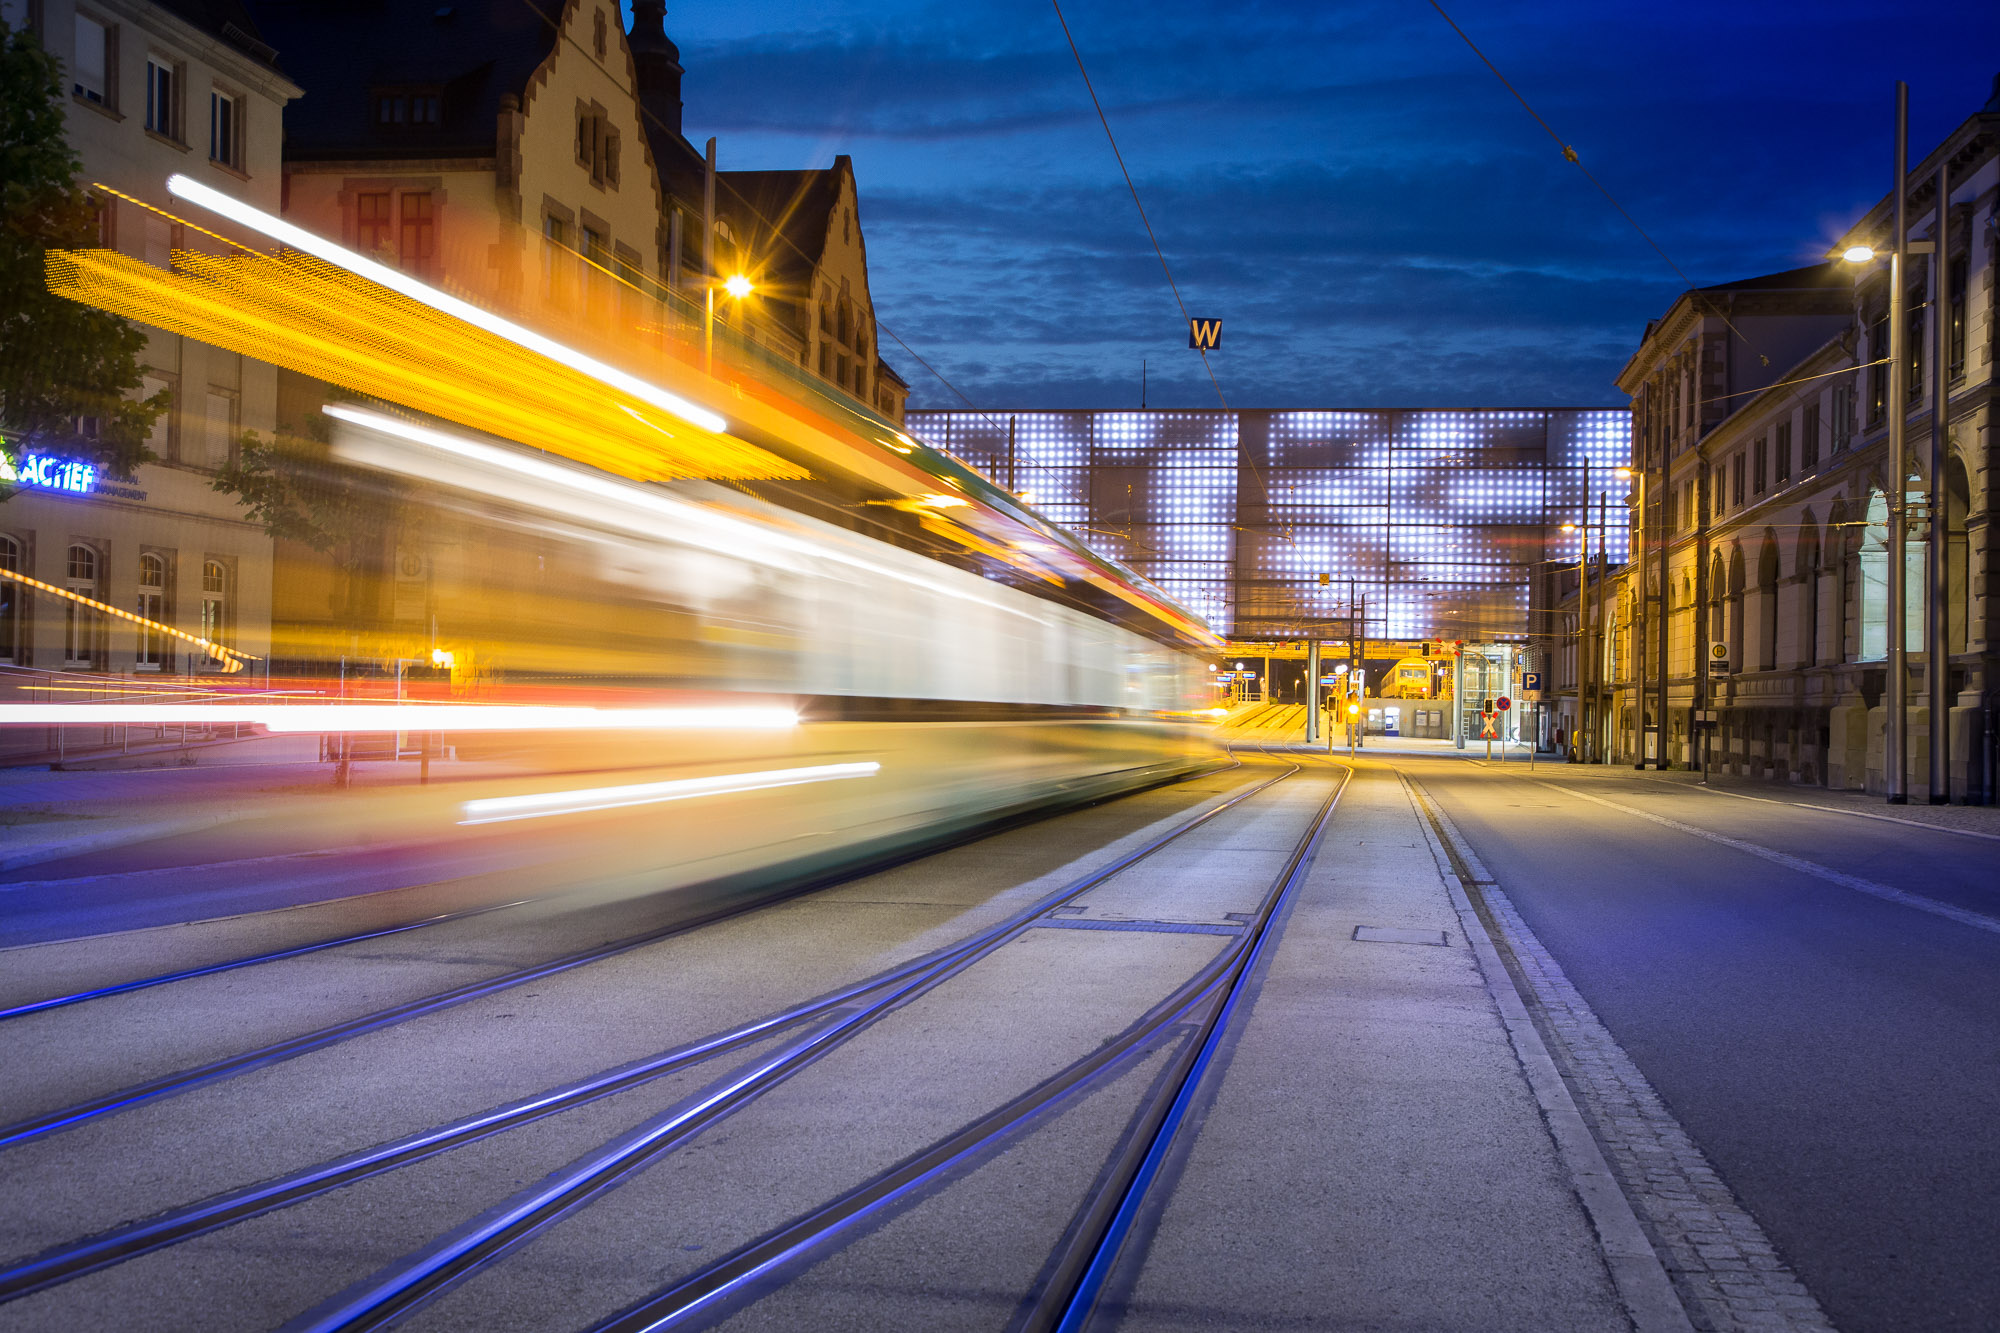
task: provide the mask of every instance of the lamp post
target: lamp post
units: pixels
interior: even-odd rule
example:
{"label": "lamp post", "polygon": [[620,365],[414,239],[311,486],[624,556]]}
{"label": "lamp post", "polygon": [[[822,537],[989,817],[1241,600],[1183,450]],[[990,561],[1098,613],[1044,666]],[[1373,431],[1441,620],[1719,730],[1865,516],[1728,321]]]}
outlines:
{"label": "lamp post", "polygon": [[[1908,351],[1905,324],[1905,258],[1911,255],[1933,255],[1932,303],[1935,307],[1943,284],[1943,226],[1947,213],[1947,178],[1941,165],[1939,179],[1938,234],[1929,242],[1911,242],[1907,236],[1907,83],[1897,82],[1895,100],[1894,177],[1888,283],[1888,418],[1886,500],[1888,515],[1886,590],[1885,788],[1887,804],[1907,804],[1908,740],[1907,480]],[[1931,614],[1926,616],[1927,646],[1932,656],[1930,674],[1932,799],[1947,785],[1937,780],[1945,759],[1940,702],[1944,697],[1943,630],[1931,624],[1940,600],[1936,591],[1945,554],[1940,516],[1931,515]],[[1939,392],[1932,423],[1932,494],[1941,499],[1944,393]],[[1839,253],[1848,263],[1868,263],[1883,253],[1868,245],[1855,245]],[[1940,367],[1935,381],[1942,391],[1948,374]]]}
{"label": "lamp post", "polygon": [[[1617,469],[1617,476],[1635,482],[1635,489],[1626,499],[1637,516],[1637,523],[1628,523],[1628,533],[1636,527],[1638,589],[1633,603],[1635,611],[1632,652],[1634,716],[1633,737],[1636,769],[1644,769],[1649,765],[1646,750],[1646,636],[1651,617],[1647,612],[1648,586],[1649,543],[1646,531],[1645,472],[1642,465]],[[1655,740],[1655,754],[1660,753],[1660,742]]]}

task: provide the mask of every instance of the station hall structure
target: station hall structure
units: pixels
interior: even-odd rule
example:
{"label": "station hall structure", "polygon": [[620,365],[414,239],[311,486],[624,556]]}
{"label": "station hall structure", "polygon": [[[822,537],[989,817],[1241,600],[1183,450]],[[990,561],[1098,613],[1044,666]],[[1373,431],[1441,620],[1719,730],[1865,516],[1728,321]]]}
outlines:
{"label": "station hall structure", "polygon": [[1611,562],[1623,564],[1629,531],[1617,471],[1630,463],[1630,412],[1621,408],[1516,407],[1487,409],[1388,409],[1052,411],[910,411],[906,420],[911,433],[982,472],[1205,618],[1221,635],[1240,641],[1286,641],[1347,627],[1357,615],[1365,636],[1390,640],[1525,641],[1529,636],[1528,574],[1539,563],[1578,559],[1583,511],[1607,485],[1616,506],[1603,532]]}

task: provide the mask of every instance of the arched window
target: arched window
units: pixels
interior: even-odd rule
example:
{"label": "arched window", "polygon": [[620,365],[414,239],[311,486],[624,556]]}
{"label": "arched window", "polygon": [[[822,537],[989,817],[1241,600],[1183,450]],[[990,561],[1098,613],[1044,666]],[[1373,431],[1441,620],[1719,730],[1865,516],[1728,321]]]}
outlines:
{"label": "arched window", "polygon": [[1767,538],[1760,555],[1758,575],[1758,589],[1760,641],[1758,647],[1759,670],[1776,670],[1779,620],[1779,558],[1775,542]]}
{"label": "arched window", "polygon": [[1709,619],[1708,640],[1711,644],[1724,642],[1726,638],[1724,614],[1725,570],[1721,554],[1717,553],[1712,559],[1707,590],[1709,598]]}
{"label": "arched window", "polygon": [[1860,579],[1858,617],[1860,632],[1859,661],[1880,661],[1887,656],[1887,577],[1888,557],[1886,497],[1877,490],[1869,497],[1859,556]]}
{"label": "arched window", "polygon": [[[0,579],[0,662],[19,663],[22,657],[21,644],[23,616],[23,585],[9,579]],[[12,536],[0,535],[0,571],[21,572],[23,561],[21,544]]]}
{"label": "arched window", "polygon": [[135,664],[138,670],[162,670],[169,660],[169,638],[162,628],[166,619],[166,563],[163,557],[154,553],[142,553],[139,563],[136,614],[146,623],[138,626],[138,652]]}
{"label": "arched window", "polygon": [[[203,563],[202,589],[201,637],[212,644],[225,645],[228,627],[227,616],[227,573],[223,563],[209,559]],[[221,666],[220,656],[210,653],[204,665]]]}
{"label": "arched window", "polygon": [[1733,670],[1742,671],[1746,667],[1745,600],[1745,564],[1740,546],[1732,549],[1730,558],[1728,592],[1729,628],[1728,641]]}
{"label": "arched window", "polygon": [[1802,537],[1797,564],[1797,569],[1801,590],[1798,661],[1802,667],[1810,667],[1819,663],[1819,639],[1821,580],[1821,543],[1811,510],[1803,514]]}
{"label": "arched window", "polygon": [[[64,664],[67,668],[96,666],[101,615],[96,609],[81,602],[65,599]],[[83,544],[73,544],[68,549],[66,559],[66,588],[72,593],[94,600],[98,597],[98,555],[94,548]]]}

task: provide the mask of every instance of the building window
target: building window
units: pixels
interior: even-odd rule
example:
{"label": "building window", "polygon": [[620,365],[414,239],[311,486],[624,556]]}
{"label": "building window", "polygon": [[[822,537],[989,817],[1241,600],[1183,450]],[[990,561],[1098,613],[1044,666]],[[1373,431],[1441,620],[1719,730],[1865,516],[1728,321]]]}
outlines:
{"label": "building window", "polygon": [[[1762,495],[1767,490],[1768,458],[1768,446],[1766,438],[1758,438],[1752,445],[1752,494]],[[1737,502],[1741,502],[1740,495]]]}
{"label": "building window", "polygon": [[[208,560],[203,563],[202,582],[202,605],[200,638],[212,644],[226,646],[227,622],[226,588],[227,577],[224,565],[220,561]],[[218,654],[210,653],[205,657],[204,666],[219,667],[224,663]]]}
{"label": "building window", "polygon": [[1836,453],[1844,451],[1848,447],[1855,429],[1855,389],[1852,383],[1842,383],[1836,385],[1833,391],[1833,409],[1831,451]]}
{"label": "building window", "polygon": [[594,105],[579,107],[577,126],[577,162],[589,172],[593,185],[616,189],[620,178],[619,155],[620,137],[610,125],[608,116],[603,109]]}
{"label": "building window", "polygon": [[[0,662],[16,664],[22,660],[21,648],[24,590],[22,585],[10,579],[0,579]],[[23,554],[20,542],[11,536],[0,535],[0,571],[22,572]]]}
{"label": "building window", "polygon": [[115,109],[112,91],[115,29],[80,13],[75,16],[75,54],[72,71],[74,96],[91,103]]}
{"label": "building window", "polygon": [[[94,667],[96,662],[100,614],[95,608],[75,600],[65,599],[64,667]],[[97,601],[98,583],[98,554],[91,546],[76,544],[67,548],[66,585],[68,592]]]}
{"label": "building window", "polygon": [[211,117],[209,157],[212,162],[241,171],[243,165],[242,142],[242,99],[216,88],[211,93]]}
{"label": "building window", "polygon": [[374,98],[376,124],[381,128],[390,130],[435,128],[441,119],[441,98],[436,91],[401,90],[376,93]]}
{"label": "building window", "polygon": [[366,192],[356,196],[356,244],[359,252],[371,257],[378,257],[386,252],[390,243],[391,211],[390,204],[391,197],[388,192]]}
{"label": "building window", "polygon": [[1818,465],[1820,449],[1821,417],[1820,404],[1815,400],[1804,407],[1800,444],[1800,471],[1810,470]]}
{"label": "building window", "polygon": [[1965,367],[1968,260],[1962,256],[1950,262],[1948,281],[1948,353],[1947,364],[1952,378],[1963,377]]}
{"label": "building window", "polygon": [[135,610],[141,620],[150,623],[139,625],[136,669],[157,671],[164,669],[169,660],[169,638],[163,629],[166,619],[166,561],[160,554],[145,553],[139,558],[138,593]]}
{"label": "building window", "polygon": [[431,193],[410,191],[402,194],[400,200],[400,251],[402,268],[413,273],[425,273],[429,271],[435,248],[434,200]]}
{"label": "building window", "polygon": [[218,470],[230,464],[234,459],[237,431],[237,400],[235,394],[227,391],[210,388],[205,396],[205,436],[202,457],[192,460],[196,465]]}
{"label": "building window", "polygon": [[178,69],[160,57],[152,56],[147,60],[145,125],[147,129],[178,142],[181,136],[178,96],[179,88]]}
{"label": "building window", "polygon": [[606,13],[599,8],[594,14],[593,43],[595,54],[600,60],[606,57],[608,49],[608,23]]}
{"label": "building window", "polygon": [[1743,454],[1739,452],[1731,459],[1730,471],[1731,475],[1730,494],[1730,504],[1735,507],[1741,507],[1745,502],[1745,471]]}
{"label": "building window", "polygon": [[1782,484],[1790,479],[1792,471],[1792,428],[1789,422],[1777,424],[1774,434],[1774,480]]}

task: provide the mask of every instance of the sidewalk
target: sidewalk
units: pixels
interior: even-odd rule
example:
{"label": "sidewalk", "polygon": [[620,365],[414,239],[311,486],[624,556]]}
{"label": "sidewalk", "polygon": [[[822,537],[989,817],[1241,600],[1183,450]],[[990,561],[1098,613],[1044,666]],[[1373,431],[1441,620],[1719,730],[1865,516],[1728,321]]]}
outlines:
{"label": "sidewalk", "polygon": [[1255,982],[1254,1006],[1226,1052],[1226,1071],[1161,1183],[1172,1185],[1136,1287],[1127,1294],[1126,1326],[1150,1331],[1234,1326],[1454,1330],[1687,1330],[1686,1318],[1576,1111],[1475,917],[1448,890],[1426,826],[1394,771],[1363,762],[1345,792],[1314,866]]}

